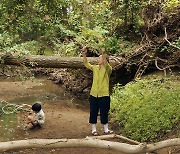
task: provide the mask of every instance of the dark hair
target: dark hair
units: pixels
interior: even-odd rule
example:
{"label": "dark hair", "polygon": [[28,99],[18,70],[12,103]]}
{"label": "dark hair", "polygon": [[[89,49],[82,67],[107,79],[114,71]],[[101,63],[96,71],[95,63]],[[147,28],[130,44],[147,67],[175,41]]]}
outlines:
{"label": "dark hair", "polygon": [[32,110],[38,112],[41,110],[41,104],[37,103],[36,103],[32,105]]}

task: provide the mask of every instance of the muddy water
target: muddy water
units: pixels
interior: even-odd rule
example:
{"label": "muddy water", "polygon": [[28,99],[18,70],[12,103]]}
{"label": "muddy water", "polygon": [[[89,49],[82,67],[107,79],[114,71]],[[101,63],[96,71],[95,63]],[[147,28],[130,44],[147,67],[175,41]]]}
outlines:
{"label": "muddy water", "polygon": [[[22,96],[23,92],[15,97],[10,99],[8,102],[13,103],[17,103],[15,104],[22,103],[26,103],[31,104],[36,101],[46,102],[46,103],[55,101],[59,101],[67,103],[72,106],[82,108],[87,107],[87,103],[84,103],[84,101],[77,99],[74,97],[69,93],[65,91],[64,90],[60,85],[55,84],[50,80],[44,77],[45,78],[40,78],[32,80],[32,82],[35,82],[35,84],[31,85],[26,85],[25,84],[27,84],[22,82],[22,86],[24,84],[26,87],[25,91],[30,90],[34,92],[27,94],[23,95]],[[7,87],[8,85],[10,89],[11,87],[11,83],[15,81],[13,80],[8,79],[7,82]],[[6,82],[6,80],[0,80],[0,84],[4,82]],[[11,93],[6,93],[6,95],[11,95]],[[31,84],[31,81],[29,83]],[[19,88],[21,88],[20,85]],[[16,89],[13,90],[16,91]],[[8,84],[9,82],[9,86]]]}
{"label": "muddy water", "polygon": [[[8,113],[16,109],[14,105],[20,105],[24,103],[28,104],[32,104],[37,101],[39,101],[43,103],[41,104],[57,102],[63,104],[61,105],[66,105],[73,108],[87,109],[88,107],[87,101],[79,100],[74,97],[65,91],[64,91],[62,87],[54,83],[46,78],[39,78],[31,81],[27,81],[23,82],[12,79],[0,79],[0,133],[0,141],[7,141],[21,139],[25,137],[27,132],[27,131],[22,132],[25,126],[24,125],[24,119],[23,115],[28,111],[21,110],[17,111],[14,113]],[[9,103],[14,104],[10,107],[6,107],[7,103]],[[3,110],[8,112],[5,114]]]}

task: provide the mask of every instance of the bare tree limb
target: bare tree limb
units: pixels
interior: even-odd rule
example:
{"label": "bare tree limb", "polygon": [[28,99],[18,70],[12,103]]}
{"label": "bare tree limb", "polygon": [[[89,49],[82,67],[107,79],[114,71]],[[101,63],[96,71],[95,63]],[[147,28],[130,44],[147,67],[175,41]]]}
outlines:
{"label": "bare tree limb", "polygon": [[[97,136],[93,136],[90,138],[97,139],[102,139],[103,140],[104,139],[117,138],[121,139],[127,142],[129,142],[133,144],[137,144],[137,145],[141,143],[137,141],[135,141],[133,140],[123,136],[115,134],[111,134],[109,135],[105,135]],[[90,137],[85,137],[88,138]]]}
{"label": "bare tree limb", "polygon": [[157,59],[155,59],[155,64],[156,68],[162,71],[164,71],[164,76],[166,76],[167,75],[166,70],[166,69],[170,67],[160,68],[157,63]]}
{"label": "bare tree limb", "polygon": [[167,34],[166,27],[165,28],[165,38],[164,38],[169,44],[169,45],[174,47],[175,48],[179,49],[180,51],[180,48],[172,44],[167,38]]}
{"label": "bare tree limb", "polygon": [[134,153],[150,152],[167,147],[178,145],[180,145],[180,138],[176,138],[163,141],[151,144],[145,144],[141,143],[137,145],[132,145],[124,143],[114,142],[103,140],[98,139],[94,139],[90,137],[83,139],[36,139],[20,140],[16,141],[0,142],[0,152],[10,151],[23,149],[32,148],[67,148],[78,147],[80,148],[85,147],[96,148],[111,149],[127,153],[131,153],[136,154]]}
{"label": "bare tree limb", "polygon": [[156,68],[162,71],[163,71],[167,68],[160,68],[157,63],[157,59],[155,59],[155,64]]}

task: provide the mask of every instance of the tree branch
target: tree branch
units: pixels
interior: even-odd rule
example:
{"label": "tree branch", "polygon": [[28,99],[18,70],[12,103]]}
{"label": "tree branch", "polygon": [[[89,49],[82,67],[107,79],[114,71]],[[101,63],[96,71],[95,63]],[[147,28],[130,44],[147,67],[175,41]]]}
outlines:
{"label": "tree branch", "polygon": [[167,34],[166,27],[165,28],[165,38],[164,38],[169,44],[169,45],[174,47],[175,48],[179,49],[180,51],[180,48],[172,44],[167,38]]}
{"label": "tree branch", "polygon": [[96,148],[111,149],[119,151],[126,153],[133,153],[133,154],[137,153],[150,152],[167,147],[178,145],[180,145],[180,138],[176,138],[163,141],[152,144],[145,144],[141,143],[137,145],[132,145],[124,143],[114,142],[103,140],[98,139],[94,139],[90,137],[83,139],[36,139],[20,140],[16,141],[0,142],[0,152],[2,152],[16,150],[31,148],[67,148],[78,147],[80,148],[85,147]]}

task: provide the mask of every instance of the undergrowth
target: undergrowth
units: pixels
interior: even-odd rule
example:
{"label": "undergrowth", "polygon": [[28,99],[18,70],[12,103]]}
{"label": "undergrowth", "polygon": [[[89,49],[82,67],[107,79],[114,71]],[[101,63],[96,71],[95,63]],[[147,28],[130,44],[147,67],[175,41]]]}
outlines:
{"label": "undergrowth", "polygon": [[180,88],[180,83],[178,77],[168,78],[162,78],[155,76],[154,78],[141,80],[132,82],[123,87],[118,84],[114,87],[113,92],[111,98],[111,108],[110,112],[111,116],[111,121],[119,126],[118,132],[128,137],[142,142],[149,141],[153,141],[157,140],[161,137],[169,132],[174,128],[179,126],[177,125],[180,120],[180,92],[179,94]]}

